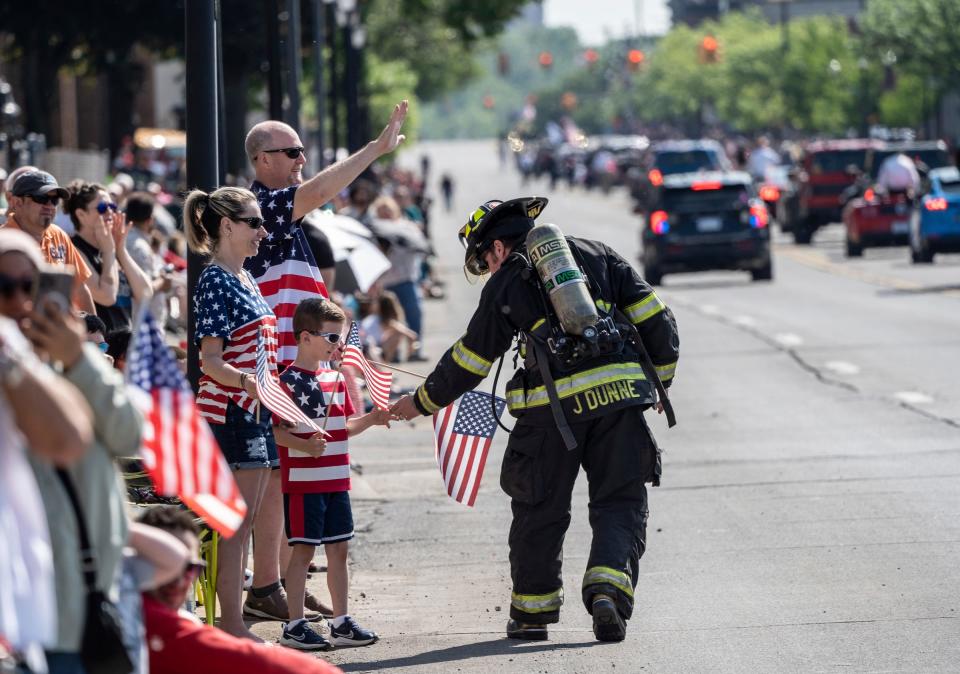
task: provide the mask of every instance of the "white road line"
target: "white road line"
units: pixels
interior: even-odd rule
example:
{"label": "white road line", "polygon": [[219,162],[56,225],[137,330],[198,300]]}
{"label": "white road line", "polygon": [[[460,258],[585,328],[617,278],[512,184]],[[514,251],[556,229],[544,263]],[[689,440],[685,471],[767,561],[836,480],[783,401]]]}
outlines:
{"label": "white road line", "polygon": [[700,305],[700,310],[703,314],[710,315],[716,315],[720,313],[720,309],[715,305],[710,304]]}
{"label": "white road line", "polygon": [[860,367],[852,363],[844,361],[829,361],[823,366],[827,369],[837,374],[844,375],[855,375],[860,373]]}
{"label": "white road line", "polygon": [[933,403],[934,399],[930,396],[921,392],[915,391],[901,391],[893,394],[893,397],[904,403],[912,405],[920,405]]}
{"label": "white road line", "polygon": [[757,321],[753,317],[746,315],[741,315],[734,318],[734,323],[741,326],[751,328],[749,327],[754,327],[757,325]]}
{"label": "white road line", "polygon": [[773,338],[780,344],[786,347],[794,347],[801,346],[804,342],[802,337],[793,333],[778,333]]}

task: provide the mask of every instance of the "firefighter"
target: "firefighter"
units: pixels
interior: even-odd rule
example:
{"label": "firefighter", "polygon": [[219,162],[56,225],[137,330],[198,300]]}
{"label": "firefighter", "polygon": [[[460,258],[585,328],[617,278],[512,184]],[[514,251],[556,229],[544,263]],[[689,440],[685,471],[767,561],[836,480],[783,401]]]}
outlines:
{"label": "firefighter", "polygon": [[560,346],[583,338],[563,334],[551,296],[534,267],[525,242],[547,202],[543,197],[484,202],[470,217],[459,234],[466,249],[466,272],[489,277],[465,334],[445,354],[415,393],[400,399],[391,407],[397,419],[433,414],[482,382],[495,362],[518,338],[518,354],[525,362],[506,386],[507,406],[516,423],[508,440],[501,471],[501,487],[512,499],[513,520],[508,538],[513,588],[507,634],[510,638],[540,640],[548,638],[547,625],[558,622],[563,598],[561,569],[563,540],[570,521],[572,489],[582,465],[589,480],[589,518],[593,536],[581,594],[599,641],[621,641],[633,610],[639,560],[645,549],[645,532],[648,513],[646,483],[659,484],[661,456],[642,412],[665,401],[664,387],[672,382],[678,358],[678,334],[673,314],[621,256],[601,242],[564,236],[589,289],[591,299],[607,327],[604,348],[563,350]]}

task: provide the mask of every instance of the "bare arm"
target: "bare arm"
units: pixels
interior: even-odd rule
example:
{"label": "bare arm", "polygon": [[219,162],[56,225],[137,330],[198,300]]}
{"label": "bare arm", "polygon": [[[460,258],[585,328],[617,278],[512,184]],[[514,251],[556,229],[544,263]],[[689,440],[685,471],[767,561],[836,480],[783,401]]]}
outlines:
{"label": "bare arm", "polygon": [[181,577],[187,564],[190,560],[190,551],[177,537],[163,530],[137,522],[130,522],[129,527],[128,545],[136,551],[137,555],[148,561],[155,568],[154,575],[147,588],[141,587],[141,590],[159,587]]}
{"label": "bare arm", "polygon": [[150,299],[153,294],[153,284],[146,273],[128,252],[126,245],[126,241],[131,225],[127,222],[125,214],[117,213],[112,217],[111,233],[115,245],[117,260],[129,283],[134,300],[141,303]]}
{"label": "bare arm", "polygon": [[94,301],[103,306],[113,306],[116,302],[119,285],[119,274],[117,262],[116,247],[112,234],[106,223],[99,222],[95,227],[94,234],[101,256],[101,269],[100,273],[91,268],[91,275],[86,282]]}
{"label": "bare arm", "polygon": [[77,309],[86,313],[96,315],[96,307],[94,301],[87,283],[79,283],[74,290],[73,304]]}
{"label": "bare arm", "polygon": [[296,436],[287,429],[281,426],[274,426],[273,429],[276,443],[287,448],[306,453],[318,458],[326,451],[326,442],[321,433],[316,433],[309,438],[300,438]]}
{"label": "bare arm", "polygon": [[293,219],[297,220],[329,201],[352,182],[376,159],[394,150],[406,137],[399,133],[407,113],[408,104],[406,100],[396,105],[387,125],[376,139],[368,143],[361,149],[345,159],[330,166],[302,184],[295,192]]}
{"label": "bare arm", "polygon": [[377,425],[382,425],[389,428],[389,423],[392,417],[390,411],[386,409],[375,409],[369,413],[359,416],[353,417],[347,420],[346,425],[349,437],[359,434],[371,427]]}

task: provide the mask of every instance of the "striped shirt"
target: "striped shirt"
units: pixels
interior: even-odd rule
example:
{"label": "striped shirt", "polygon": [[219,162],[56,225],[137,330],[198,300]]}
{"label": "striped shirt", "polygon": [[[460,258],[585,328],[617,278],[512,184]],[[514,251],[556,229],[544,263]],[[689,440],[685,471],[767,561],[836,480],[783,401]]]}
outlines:
{"label": "striped shirt", "polygon": [[[267,362],[275,372],[277,367],[276,318],[264,300],[248,272],[243,272],[250,288],[235,276],[216,264],[210,264],[201,273],[194,296],[196,322],[195,343],[199,346],[203,337],[216,337],[224,339],[223,360],[227,364],[255,376],[258,348],[267,349]],[[199,414],[211,424],[224,424],[228,401],[232,401],[246,411],[254,414],[258,403],[239,387],[226,386],[205,374],[200,378],[197,399]]]}
{"label": "striped shirt", "polygon": [[[350,465],[346,420],[356,412],[347,393],[343,375],[333,370],[323,369],[313,372],[290,365],[280,376],[281,385],[303,412],[312,419],[320,421],[327,417],[325,430],[329,435],[324,455],[317,457],[278,444],[282,478],[282,489],[284,493],[326,493],[350,490]],[[314,434],[301,424],[290,432],[297,437],[306,439]]]}

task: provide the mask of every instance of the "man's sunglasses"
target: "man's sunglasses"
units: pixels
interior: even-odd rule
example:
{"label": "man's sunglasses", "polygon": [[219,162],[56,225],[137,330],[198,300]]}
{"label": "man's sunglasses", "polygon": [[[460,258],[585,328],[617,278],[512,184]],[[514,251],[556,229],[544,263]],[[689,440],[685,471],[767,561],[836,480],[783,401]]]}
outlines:
{"label": "man's sunglasses", "polygon": [[248,225],[251,229],[256,230],[263,226],[265,221],[264,218],[257,216],[253,216],[249,217],[237,217],[232,219],[237,222],[242,222]]}
{"label": "man's sunglasses", "polygon": [[18,290],[27,295],[32,293],[34,286],[34,279],[30,277],[17,278],[0,274],[0,295],[6,299],[11,299]]}
{"label": "man's sunglasses", "polygon": [[117,204],[110,202],[99,202],[97,205],[97,212],[101,215],[105,214],[109,210],[116,212],[118,208]]}
{"label": "man's sunglasses", "polygon": [[296,159],[305,152],[305,148],[301,146],[297,147],[293,147],[265,150],[262,151],[266,153],[284,153],[289,159]]}
{"label": "man's sunglasses", "polygon": [[338,344],[343,336],[339,333],[335,332],[326,333],[318,331],[305,330],[311,335],[319,337],[323,337],[328,343],[333,344]]}
{"label": "man's sunglasses", "polygon": [[47,205],[49,204],[54,206],[58,205],[61,197],[55,194],[48,194],[46,195],[29,195],[32,200],[36,203],[40,205]]}

